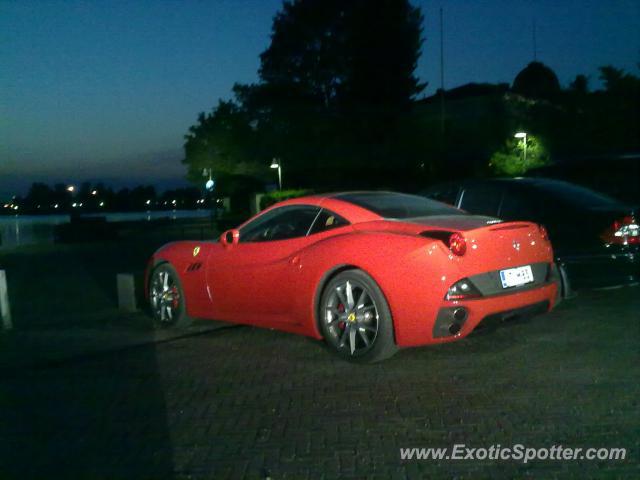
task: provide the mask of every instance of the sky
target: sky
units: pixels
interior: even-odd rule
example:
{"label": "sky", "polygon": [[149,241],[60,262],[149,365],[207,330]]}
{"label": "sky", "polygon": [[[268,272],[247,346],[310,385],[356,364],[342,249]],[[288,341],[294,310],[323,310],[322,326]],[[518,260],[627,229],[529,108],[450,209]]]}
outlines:
{"label": "sky", "polygon": [[[273,16],[281,7],[281,0],[138,1],[0,1],[0,199],[13,194],[24,194],[33,181],[77,183],[84,180],[102,180],[117,187],[149,182],[163,188],[184,185],[184,168],[180,163],[184,135],[199,113],[211,110],[220,98],[230,99],[232,84],[256,82],[260,53],[268,47]],[[440,2],[412,0],[425,14],[423,53],[415,74],[429,84],[424,94],[431,95],[440,84],[440,50],[439,9],[443,7],[445,89],[471,82],[509,82],[533,59],[533,22],[537,33],[537,59],[554,69],[564,87],[580,72],[589,76],[592,87],[599,87],[597,67],[610,64],[637,75],[640,61],[640,3],[636,0],[510,0],[453,0]]]}

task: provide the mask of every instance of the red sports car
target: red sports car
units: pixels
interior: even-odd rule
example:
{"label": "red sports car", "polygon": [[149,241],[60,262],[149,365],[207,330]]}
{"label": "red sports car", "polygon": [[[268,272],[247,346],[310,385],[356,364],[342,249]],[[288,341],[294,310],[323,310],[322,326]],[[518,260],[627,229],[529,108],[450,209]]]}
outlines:
{"label": "red sports car", "polygon": [[502,222],[492,217],[474,216],[442,203],[417,196],[388,192],[354,192],[311,196],[284,201],[258,214],[237,228],[224,232],[218,241],[182,241],[163,246],[151,258],[145,281],[154,318],[161,325],[185,325],[189,318],[213,319],[278,329],[322,339],[343,358],[371,363],[391,356],[399,348],[451,341],[467,336],[484,318],[547,311],[556,303],[559,279],[545,228],[529,222]]}

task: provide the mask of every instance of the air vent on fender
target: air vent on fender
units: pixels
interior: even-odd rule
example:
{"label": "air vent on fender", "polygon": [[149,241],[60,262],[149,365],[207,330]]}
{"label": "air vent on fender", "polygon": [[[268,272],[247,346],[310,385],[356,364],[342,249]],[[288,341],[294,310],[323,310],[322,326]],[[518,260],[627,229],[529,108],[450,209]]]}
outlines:
{"label": "air vent on fender", "polygon": [[201,262],[196,262],[189,265],[186,270],[187,272],[191,272],[199,270],[201,268],[202,264]]}

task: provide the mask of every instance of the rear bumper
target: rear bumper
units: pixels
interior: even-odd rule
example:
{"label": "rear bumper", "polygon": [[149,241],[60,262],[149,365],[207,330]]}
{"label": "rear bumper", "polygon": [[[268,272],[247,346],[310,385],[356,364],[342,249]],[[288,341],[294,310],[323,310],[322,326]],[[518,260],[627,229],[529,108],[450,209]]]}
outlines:
{"label": "rear bumper", "polygon": [[612,252],[565,256],[561,256],[558,260],[565,270],[571,283],[572,288],[592,288],[624,285],[640,281],[640,249],[636,248],[622,253]]}
{"label": "rear bumper", "polygon": [[[429,330],[424,332],[424,336],[416,336],[397,343],[401,347],[417,346],[427,344],[443,343],[457,340],[470,334],[484,319],[491,320],[491,316],[499,318],[524,314],[532,314],[543,313],[552,309],[555,305],[559,285],[557,281],[550,281],[536,288],[506,294],[474,299],[455,301],[443,301],[438,310],[436,317],[427,325]],[[460,309],[465,312],[464,316],[459,313]]]}

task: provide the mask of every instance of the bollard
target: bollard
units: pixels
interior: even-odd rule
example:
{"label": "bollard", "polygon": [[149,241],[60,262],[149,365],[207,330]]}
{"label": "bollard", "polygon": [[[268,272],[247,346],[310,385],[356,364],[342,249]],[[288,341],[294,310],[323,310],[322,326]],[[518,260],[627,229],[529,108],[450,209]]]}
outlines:
{"label": "bollard", "polygon": [[135,287],[133,274],[122,273],[117,275],[118,308],[123,311],[130,312],[137,311],[135,293]]}
{"label": "bollard", "polygon": [[2,329],[7,331],[12,329],[12,323],[10,311],[10,307],[7,287],[6,274],[4,270],[0,270],[0,315],[2,323]]}

